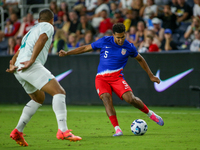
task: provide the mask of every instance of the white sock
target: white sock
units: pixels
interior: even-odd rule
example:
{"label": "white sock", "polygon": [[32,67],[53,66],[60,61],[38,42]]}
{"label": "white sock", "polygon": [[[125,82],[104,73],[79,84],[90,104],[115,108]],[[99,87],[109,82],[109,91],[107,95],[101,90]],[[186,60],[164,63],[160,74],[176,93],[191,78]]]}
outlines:
{"label": "white sock", "polygon": [[38,103],[33,100],[30,100],[26,105],[23,110],[20,118],[18,123],[16,127],[16,130],[17,128],[19,132],[23,132],[23,130],[26,125],[30,120],[31,118],[35,113],[40,106],[42,106],[42,105]]}
{"label": "white sock", "polygon": [[148,111],[147,115],[149,118],[152,114],[152,111],[150,109],[149,112]]}
{"label": "white sock", "polygon": [[68,130],[67,123],[66,124],[67,118],[67,112],[65,100],[65,95],[63,94],[57,94],[53,96],[53,99],[52,104],[53,110],[56,116],[58,125],[58,130],[59,128],[62,132],[66,132],[64,131]]}
{"label": "white sock", "polygon": [[117,129],[121,129],[120,130],[122,129],[118,126],[113,127],[115,128],[115,131],[117,131]]}

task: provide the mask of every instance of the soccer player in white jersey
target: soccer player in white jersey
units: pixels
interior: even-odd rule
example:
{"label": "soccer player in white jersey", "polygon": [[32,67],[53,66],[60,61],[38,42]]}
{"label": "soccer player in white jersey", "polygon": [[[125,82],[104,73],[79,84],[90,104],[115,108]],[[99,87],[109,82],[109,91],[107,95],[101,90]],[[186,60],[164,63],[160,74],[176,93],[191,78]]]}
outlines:
{"label": "soccer player in white jersey", "polygon": [[14,73],[14,74],[17,79],[21,84],[31,99],[24,108],[18,123],[15,129],[11,132],[10,137],[17,142],[20,146],[28,146],[28,144],[25,140],[23,136],[23,132],[24,128],[31,118],[42,104],[45,100],[45,96],[44,91],[52,96],[53,96],[52,105],[54,111],[57,119],[58,126],[57,139],[64,139],[68,140],[73,141],[81,140],[82,138],[78,136],[73,135],[68,128],[66,123],[67,113],[65,99],[65,91],[58,82],[52,74],[44,66],[47,59],[48,53],[49,48],[52,40],[52,36],[54,32],[53,23],[53,18],[54,16],[50,9],[43,9],[39,14],[39,20],[38,18],[39,23],[32,27],[30,31],[26,34],[22,40],[21,46],[18,51],[13,57],[10,62],[10,66],[6,71],[10,73]]}
{"label": "soccer player in white jersey", "polygon": [[62,50],[59,52],[59,56],[73,55],[83,53],[94,50],[100,49],[100,59],[99,63],[98,70],[95,80],[95,84],[97,92],[100,98],[103,102],[108,116],[116,132],[113,136],[119,136],[123,135],[121,128],[119,126],[115,110],[113,106],[112,91],[116,93],[116,95],[130,104],[139,109],[150,117],[150,119],[154,121],[159,125],[163,126],[164,122],[162,118],[152,111],[148,109],[148,107],[143,103],[141,99],[135,96],[134,95],[131,88],[125,80],[122,72],[128,60],[129,56],[135,58],[141,66],[146,72],[152,82],[160,83],[160,79],[154,76],[145,60],[137,51],[137,50],[133,44],[129,42],[125,39],[125,27],[123,23],[117,23],[113,25],[113,36],[106,36],[96,41],[91,44],[80,47],[68,52]]}

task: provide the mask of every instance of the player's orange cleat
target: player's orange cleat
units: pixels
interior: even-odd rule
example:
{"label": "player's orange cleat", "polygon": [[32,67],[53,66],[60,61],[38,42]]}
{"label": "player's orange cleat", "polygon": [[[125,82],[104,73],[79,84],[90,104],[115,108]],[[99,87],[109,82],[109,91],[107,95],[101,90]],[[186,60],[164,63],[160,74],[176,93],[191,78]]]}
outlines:
{"label": "player's orange cleat", "polygon": [[68,130],[64,132],[62,132],[59,128],[57,134],[57,139],[60,139],[65,140],[63,139],[73,141],[78,141],[82,140],[82,138],[78,136],[73,135],[70,131],[71,131],[73,130]]}
{"label": "player's orange cleat", "polygon": [[16,128],[11,132],[10,137],[11,138],[16,141],[16,143],[20,145],[21,146],[28,146],[28,144],[25,140],[23,136],[23,133],[18,131]]}

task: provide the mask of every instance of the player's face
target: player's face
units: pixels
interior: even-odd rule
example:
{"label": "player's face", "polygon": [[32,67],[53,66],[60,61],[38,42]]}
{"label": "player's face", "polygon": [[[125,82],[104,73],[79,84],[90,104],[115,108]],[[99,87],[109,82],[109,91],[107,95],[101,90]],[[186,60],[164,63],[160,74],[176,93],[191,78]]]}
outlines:
{"label": "player's face", "polygon": [[122,46],[124,44],[125,38],[125,32],[120,33],[116,33],[116,31],[113,35],[114,39],[114,42],[119,45]]}

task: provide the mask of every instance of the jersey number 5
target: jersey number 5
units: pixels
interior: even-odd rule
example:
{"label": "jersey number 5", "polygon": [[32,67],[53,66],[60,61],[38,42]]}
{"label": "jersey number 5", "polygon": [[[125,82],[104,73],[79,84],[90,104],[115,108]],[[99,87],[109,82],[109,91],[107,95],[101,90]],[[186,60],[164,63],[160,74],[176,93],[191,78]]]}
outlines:
{"label": "jersey number 5", "polygon": [[107,58],[108,57],[108,53],[110,52],[106,51],[105,52],[104,58]]}

